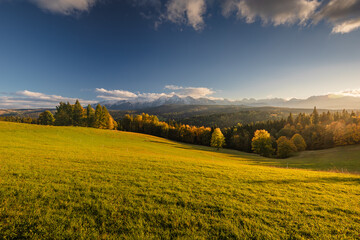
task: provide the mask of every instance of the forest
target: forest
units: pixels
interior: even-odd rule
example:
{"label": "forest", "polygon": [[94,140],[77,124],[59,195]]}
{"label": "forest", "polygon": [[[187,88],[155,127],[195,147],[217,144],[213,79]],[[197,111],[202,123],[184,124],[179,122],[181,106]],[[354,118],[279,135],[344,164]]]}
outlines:
{"label": "forest", "polygon": [[223,138],[224,140],[217,143],[216,148],[224,147],[246,152],[253,152],[268,157],[276,157],[283,158],[291,156],[297,152],[307,150],[316,150],[330,148],[338,146],[351,145],[360,143],[360,120],[359,113],[351,112],[344,110],[340,112],[327,112],[319,113],[315,107],[311,114],[305,113],[298,113],[295,117],[292,113],[285,119],[261,121],[244,124],[239,123],[231,127],[225,128],[219,128],[215,125],[211,127],[199,127],[180,123],[174,120],[160,121],[157,116],[148,114],[126,115],[117,121],[114,120],[105,106],[97,105],[95,110],[90,104],[84,109],[78,100],[75,104],[65,103],[61,102],[57,107],[54,115],[49,111],[44,111],[37,119],[26,117],[12,117],[14,116],[1,117],[0,120],[45,125],[68,126],[78,126],[136,132],[148,134],[165,138],[176,141],[207,146],[212,146],[212,138],[215,132],[218,139]]}

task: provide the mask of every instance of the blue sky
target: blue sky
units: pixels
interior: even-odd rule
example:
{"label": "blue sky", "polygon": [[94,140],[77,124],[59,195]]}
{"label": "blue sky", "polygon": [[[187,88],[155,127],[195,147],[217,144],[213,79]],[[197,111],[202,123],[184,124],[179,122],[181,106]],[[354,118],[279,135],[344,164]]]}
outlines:
{"label": "blue sky", "polygon": [[55,106],[57,101],[72,101],[77,98],[82,99],[83,103],[139,97],[153,98],[175,94],[182,96],[225,98],[231,99],[280,97],[285,98],[300,98],[347,90],[357,93],[360,86],[360,0],[332,0],[324,1],[308,0],[169,0],[165,1],[153,0],[102,0],[0,0],[0,108]]}

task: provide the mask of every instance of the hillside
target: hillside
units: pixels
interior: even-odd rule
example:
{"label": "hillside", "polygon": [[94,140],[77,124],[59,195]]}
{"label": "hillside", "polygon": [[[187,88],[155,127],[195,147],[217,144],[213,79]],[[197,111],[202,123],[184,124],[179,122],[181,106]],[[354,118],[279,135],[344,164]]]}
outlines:
{"label": "hillside", "polygon": [[301,168],[317,170],[332,171],[341,172],[360,173],[360,145],[356,145],[352,146],[347,146],[328,149],[325,150],[309,151],[302,152],[298,155],[288,159],[277,159],[277,164],[273,165],[284,167],[286,166],[296,168]]}
{"label": "hillside", "polygon": [[[271,164],[269,159],[230,150],[215,151],[211,148],[182,144],[151,136],[124,132],[75,127],[54,127],[0,122],[0,238],[17,238],[78,239],[82,238],[105,239],[153,239],[166,238],[207,239],[211,238],[234,239],[355,239],[359,237],[360,227],[359,214],[360,176],[348,174],[260,166],[259,164]],[[312,157],[321,152],[311,153],[307,156]]]}

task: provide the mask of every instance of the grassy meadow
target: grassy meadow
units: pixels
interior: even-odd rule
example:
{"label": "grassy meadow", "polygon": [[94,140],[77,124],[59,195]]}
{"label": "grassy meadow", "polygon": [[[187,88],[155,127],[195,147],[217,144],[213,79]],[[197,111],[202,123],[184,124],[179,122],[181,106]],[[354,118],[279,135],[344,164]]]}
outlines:
{"label": "grassy meadow", "polygon": [[[349,162],[348,169],[355,172],[359,170],[360,160],[347,160],[343,156],[352,156],[350,149],[358,149],[353,156],[359,156],[360,147],[352,147],[305,153],[287,160],[266,159],[255,155],[229,150],[216,151],[206,147],[183,144],[151,136],[133,133],[77,127],[56,127],[0,122],[0,239],[28,238],[35,239],[360,239],[360,175],[312,171],[317,169],[326,170],[333,168],[326,163],[333,162],[338,169],[344,159]],[[271,167],[267,165],[308,168],[313,170]]]}
{"label": "grassy meadow", "polygon": [[280,167],[285,168],[295,168],[315,170],[322,171],[329,171],[334,172],[347,173],[360,174],[360,145],[354,145],[350,146],[338,147],[324,150],[308,151],[301,152],[292,157],[285,159],[257,158],[251,158],[251,164],[257,165],[272,166]]}

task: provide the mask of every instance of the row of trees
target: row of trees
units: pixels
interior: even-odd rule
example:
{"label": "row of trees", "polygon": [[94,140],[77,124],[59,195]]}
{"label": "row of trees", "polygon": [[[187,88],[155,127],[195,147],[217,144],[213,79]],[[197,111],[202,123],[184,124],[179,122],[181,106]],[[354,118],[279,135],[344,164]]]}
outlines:
{"label": "row of trees", "polygon": [[276,156],[280,158],[285,158],[291,156],[293,153],[303,151],[305,150],[307,146],[305,140],[300,134],[296,134],[290,139],[284,136],[279,137],[276,141],[276,151],[275,149],[273,140],[270,135],[266,130],[258,130],[254,133],[254,137],[252,139],[252,150],[256,153],[266,157],[270,157],[274,156],[275,151],[276,152]]}
{"label": "row of trees", "polygon": [[[209,146],[211,145],[218,148],[222,147],[225,143],[225,139],[219,128],[212,128],[198,127],[181,124],[179,124],[174,121],[164,122],[159,120],[156,116],[150,115],[144,113],[140,115],[125,115],[123,119],[118,122],[118,128],[119,130],[136,132],[149,134],[170,139],[187,143],[194,144]],[[212,138],[214,132],[216,137]]]}
{"label": "row of trees", "polygon": [[[253,151],[265,156],[270,156],[276,153],[277,157],[288,157],[296,151],[325,149],[337,146],[356,144],[360,143],[360,119],[358,115],[353,112],[349,113],[346,109],[341,112],[326,112],[319,114],[315,107],[312,114],[299,113],[295,118],[291,113],[287,119],[247,124],[243,125],[239,124],[233,127],[224,129],[224,133],[226,140],[226,146],[232,148],[243,151],[249,152]],[[266,138],[268,149],[260,152],[254,150],[253,142],[256,135],[257,130],[265,130],[268,134]],[[300,147],[295,144],[294,140],[299,141],[300,137],[305,147]]]}
{"label": "row of trees", "polygon": [[36,124],[38,123],[37,119],[35,118],[19,116],[1,116],[0,118],[0,122],[1,121],[16,122],[19,123]]}
{"label": "row of trees", "polygon": [[37,121],[41,125],[71,126],[78,126],[91,127],[105,129],[117,129],[117,123],[112,117],[109,113],[105,106],[98,104],[95,110],[93,109],[91,105],[88,105],[86,109],[84,109],[78,100],[73,105],[69,103],[60,102],[59,106],[56,107],[56,111],[54,115],[49,111],[45,111],[41,113]]}

